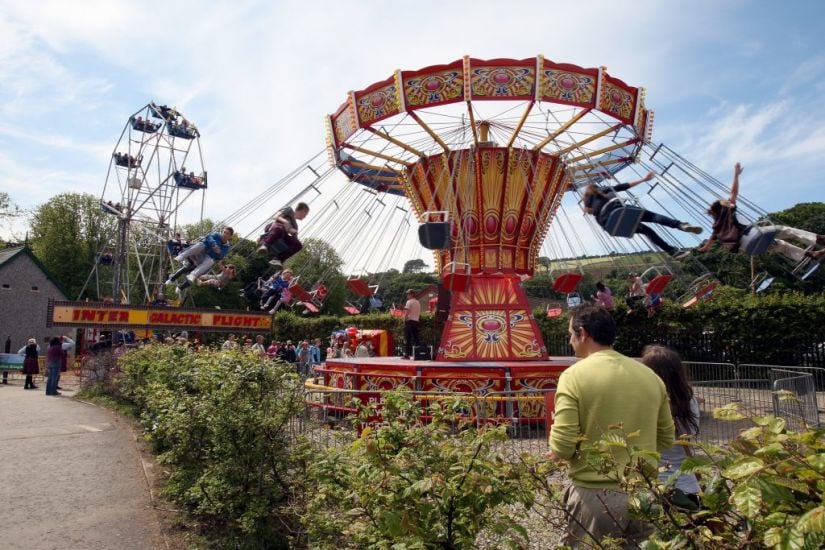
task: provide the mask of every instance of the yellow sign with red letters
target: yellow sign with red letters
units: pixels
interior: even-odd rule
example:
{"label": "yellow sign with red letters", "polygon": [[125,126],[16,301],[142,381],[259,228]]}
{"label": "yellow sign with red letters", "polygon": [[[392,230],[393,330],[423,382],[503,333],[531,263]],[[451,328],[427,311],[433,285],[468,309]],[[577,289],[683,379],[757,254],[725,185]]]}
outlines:
{"label": "yellow sign with red letters", "polygon": [[272,318],[269,314],[247,311],[184,308],[172,308],[164,306],[126,306],[114,304],[87,302],[55,302],[49,302],[48,326],[90,327],[103,329],[140,328],[152,329],[171,328],[207,332],[220,332],[241,330],[247,332],[270,332],[272,328]]}

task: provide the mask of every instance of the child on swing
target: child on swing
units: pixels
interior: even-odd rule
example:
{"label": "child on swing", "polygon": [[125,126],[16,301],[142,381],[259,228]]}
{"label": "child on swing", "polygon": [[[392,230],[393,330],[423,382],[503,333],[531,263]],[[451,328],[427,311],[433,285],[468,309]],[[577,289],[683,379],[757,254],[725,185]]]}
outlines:
{"label": "child on swing", "polygon": [[269,314],[273,314],[278,310],[280,306],[288,304],[291,300],[291,294],[289,290],[294,277],[292,270],[288,269],[274,275],[266,284],[266,290],[261,299],[261,310],[268,310]]}
{"label": "child on swing", "polygon": [[197,280],[197,286],[211,286],[220,289],[234,279],[236,274],[236,267],[232,264],[224,264],[221,261],[221,271],[217,274],[205,274],[200,276]]}

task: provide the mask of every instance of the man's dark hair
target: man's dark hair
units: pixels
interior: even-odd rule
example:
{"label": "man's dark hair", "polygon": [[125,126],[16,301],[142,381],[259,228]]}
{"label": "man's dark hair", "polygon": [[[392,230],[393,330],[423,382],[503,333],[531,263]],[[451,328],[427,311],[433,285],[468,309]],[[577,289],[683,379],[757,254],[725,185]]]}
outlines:
{"label": "man's dark hair", "polygon": [[586,304],[573,308],[569,312],[572,329],[577,332],[583,327],[593,339],[596,343],[607,346],[612,346],[615,340],[616,329],[615,322],[610,312],[599,305],[595,304]]}
{"label": "man's dark hair", "polygon": [[307,203],[303,202],[299,202],[296,206],[295,209],[296,211],[300,210],[304,211],[309,212],[309,207]]}
{"label": "man's dark hair", "polygon": [[224,231],[228,231],[231,235],[234,235],[234,229],[231,227],[228,226],[224,228]]}

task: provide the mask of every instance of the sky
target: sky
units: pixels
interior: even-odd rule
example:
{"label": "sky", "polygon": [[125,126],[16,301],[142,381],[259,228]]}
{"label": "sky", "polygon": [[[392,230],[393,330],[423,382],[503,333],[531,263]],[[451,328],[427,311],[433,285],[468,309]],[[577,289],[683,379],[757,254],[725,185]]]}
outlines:
{"label": "sky", "polygon": [[[209,186],[203,214],[218,221],[325,148],[324,116],[337,110],[349,90],[360,90],[400,69],[414,69],[454,61],[466,54],[476,58],[526,58],[541,54],[550,60],[588,67],[606,66],[612,75],[647,90],[646,105],[657,113],[653,141],[663,142],[719,179],[727,182],[736,160],[746,165],[741,193],[770,212],[825,198],[825,102],[821,101],[825,86],[825,3],[814,0],[792,2],[696,0],[691,2],[660,0],[559,2],[497,1],[308,1],[0,0],[0,188],[20,207],[29,211],[59,192],[85,192],[101,197],[111,156],[129,116],[150,101],[175,106],[200,128],[203,164],[209,173]],[[22,238],[26,230],[25,217],[0,221],[0,236]],[[289,200],[298,190],[288,188],[264,205],[263,217]],[[182,221],[198,219],[200,204],[181,212]]]}

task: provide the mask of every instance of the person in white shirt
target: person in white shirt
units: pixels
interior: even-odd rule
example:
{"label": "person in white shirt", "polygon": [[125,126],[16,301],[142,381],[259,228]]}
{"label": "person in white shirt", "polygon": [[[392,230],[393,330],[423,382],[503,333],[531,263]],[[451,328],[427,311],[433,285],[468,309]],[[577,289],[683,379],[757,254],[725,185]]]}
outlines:
{"label": "person in white shirt", "polygon": [[415,292],[411,289],[407,289],[406,294],[407,300],[404,306],[404,330],[405,338],[404,357],[412,358],[414,346],[419,345],[419,324],[421,309],[420,301],[416,297]]}

